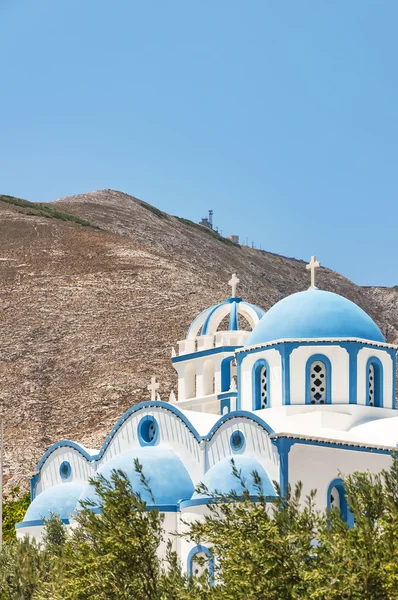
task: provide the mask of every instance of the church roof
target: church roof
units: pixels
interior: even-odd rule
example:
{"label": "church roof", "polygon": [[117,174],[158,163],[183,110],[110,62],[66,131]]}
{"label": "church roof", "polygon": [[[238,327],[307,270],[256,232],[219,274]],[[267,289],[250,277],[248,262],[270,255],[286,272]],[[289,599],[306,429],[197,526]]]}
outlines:
{"label": "church roof", "polygon": [[352,338],[369,340],[377,342],[385,342],[384,336],[371,317],[355,304],[342,296],[331,292],[315,289],[309,290],[293,294],[276,303],[264,316],[249,336],[245,345],[250,346],[285,339],[303,339]]}
{"label": "church roof", "polygon": [[[182,499],[190,499],[194,490],[194,486],[187,470],[178,456],[172,451],[162,446],[151,446],[132,449],[117,455],[98,468],[97,474],[102,475],[109,480],[114,470],[121,470],[127,475],[134,491],[140,493],[143,500],[150,505],[154,505],[153,498],[156,505],[176,505]],[[149,484],[153,499],[143,485],[138,474],[135,469],[135,458],[142,465],[143,473]],[[99,502],[93,487],[89,483],[83,491],[80,500],[89,499]]]}
{"label": "church roof", "polygon": [[[276,494],[269,477],[263,467],[253,456],[245,455],[234,455],[226,458],[218,462],[206,472],[201,481],[207,487],[210,493],[216,491],[226,495],[232,491],[238,495],[242,495],[243,491],[241,483],[232,471],[231,459],[233,458],[235,465],[251,496],[259,496],[259,490],[254,483],[253,472],[256,471],[261,479],[262,492],[263,496],[274,497]],[[192,498],[195,499],[203,497],[203,495],[195,492]]]}

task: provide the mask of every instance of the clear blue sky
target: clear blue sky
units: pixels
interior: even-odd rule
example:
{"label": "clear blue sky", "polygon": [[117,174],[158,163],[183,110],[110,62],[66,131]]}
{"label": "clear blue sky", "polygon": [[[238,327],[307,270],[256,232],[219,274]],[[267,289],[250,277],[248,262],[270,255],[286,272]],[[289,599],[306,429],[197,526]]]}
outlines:
{"label": "clear blue sky", "polygon": [[321,262],[361,284],[398,285],[397,261],[398,135],[398,0],[0,0],[0,192],[36,201],[50,201],[60,197],[103,188],[113,188],[135,195],[170,213],[198,220],[212,207],[216,223],[225,234],[236,233],[266,250],[305,259],[316,253]]}

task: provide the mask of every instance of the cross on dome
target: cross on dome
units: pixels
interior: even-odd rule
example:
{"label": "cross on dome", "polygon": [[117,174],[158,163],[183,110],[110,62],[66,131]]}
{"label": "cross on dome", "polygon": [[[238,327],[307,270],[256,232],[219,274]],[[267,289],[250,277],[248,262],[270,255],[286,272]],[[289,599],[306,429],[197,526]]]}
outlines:
{"label": "cross on dome", "polygon": [[316,260],[316,256],[312,256],[311,259],[310,263],[306,265],[306,269],[311,271],[311,285],[309,289],[316,289],[316,283],[315,285],[316,279],[316,270],[321,266],[319,261]]}
{"label": "cross on dome", "polygon": [[239,278],[237,277],[235,273],[232,276],[231,280],[229,282],[230,287],[231,285],[232,291],[232,296],[230,297],[235,298],[236,296],[236,292],[237,286],[240,282]]}
{"label": "cross on dome", "polygon": [[159,388],[160,384],[157,382],[156,381],[156,377],[152,377],[151,380],[151,384],[147,386],[147,388],[151,393],[151,401],[155,401],[156,399],[156,393]]}

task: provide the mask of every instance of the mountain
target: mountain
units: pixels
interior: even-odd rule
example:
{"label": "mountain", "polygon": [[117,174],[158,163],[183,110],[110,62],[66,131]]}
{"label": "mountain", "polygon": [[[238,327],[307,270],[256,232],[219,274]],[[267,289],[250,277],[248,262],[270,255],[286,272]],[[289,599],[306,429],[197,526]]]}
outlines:
{"label": "mountain", "polygon": [[[233,271],[240,277],[239,295],[267,309],[283,296],[307,288],[309,276],[302,261],[234,244],[211,231],[183,218],[171,216],[140,200],[118,191],[103,190],[61,199],[49,204],[32,203],[7,196],[0,196],[0,314],[1,337],[0,350],[0,407],[5,423],[5,471],[9,486],[22,481],[27,486],[27,478],[45,449],[54,442],[64,438],[78,441],[89,447],[99,447],[118,417],[133,404],[148,399],[147,386],[153,374],[159,379],[161,399],[166,400],[177,382],[170,361],[172,346],[185,335],[190,322],[204,308],[229,296],[228,282]],[[322,268],[318,274],[319,287],[340,293],[358,304],[376,320],[390,342],[398,342],[398,291],[392,288],[363,288],[327,268]]]}

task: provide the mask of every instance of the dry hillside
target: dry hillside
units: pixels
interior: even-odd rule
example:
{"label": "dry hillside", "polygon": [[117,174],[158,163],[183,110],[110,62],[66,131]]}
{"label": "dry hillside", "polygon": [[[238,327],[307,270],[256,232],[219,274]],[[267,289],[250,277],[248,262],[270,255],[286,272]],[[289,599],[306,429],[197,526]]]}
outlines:
{"label": "dry hillside", "polygon": [[[1,332],[0,355],[0,406],[5,420],[6,450],[5,472],[10,484],[25,480],[48,445],[62,438],[77,440],[89,447],[99,447],[117,418],[132,404],[149,398],[145,387],[154,373],[161,383],[160,393],[165,401],[176,382],[170,360],[171,346],[184,336],[188,325],[200,310],[225,298],[230,290],[227,284],[232,272],[237,272],[241,281],[239,292],[244,298],[267,308],[284,295],[309,287],[304,262],[232,244],[191,222],[168,215],[137,199],[117,191],[103,190],[58,200],[50,205],[33,205],[0,196],[0,316]],[[380,288],[362,288],[324,267],[319,274],[319,286],[342,294],[359,304],[375,319],[391,342],[398,341],[398,291]]]}

